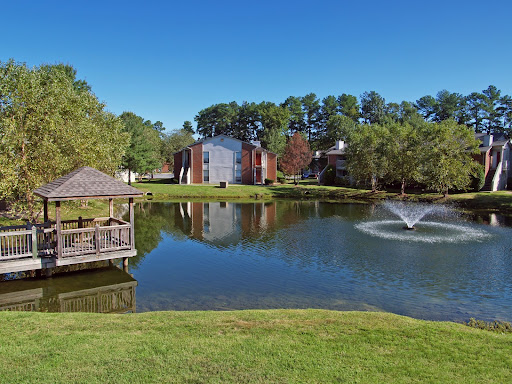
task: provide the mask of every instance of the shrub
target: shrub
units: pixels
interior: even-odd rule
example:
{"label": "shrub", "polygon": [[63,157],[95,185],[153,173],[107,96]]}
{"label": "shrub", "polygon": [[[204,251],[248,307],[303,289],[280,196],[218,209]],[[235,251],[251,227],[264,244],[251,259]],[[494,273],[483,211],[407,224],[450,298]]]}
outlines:
{"label": "shrub", "polygon": [[335,177],[334,184],[336,186],[348,186],[349,184],[349,182],[347,178],[343,177]]}
{"label": "shrub", "polygon": [[481,320],[477,320],[473,318],[470,319],[465,325],[472,327],[500,333],[512,333],[512,324],[508,322],[504,322],[496,321],[489,322]]}
{"label": "shrub", "polygon": [[326,185],[330,186],[334,185],[336,176],[336,171],[334,166],[332,165],[328,165],[325,170],[323,174],[323,179],[324,185]]}
{"label": "shrub", "polygon": [[274,180],[266,178],[265,179],[264,181],[265,185],[270,185],[274,183]]}
{"label": "shrub", "polygon": [[472,191],[476,192],[480,191],[483,187],[485,183],[485,173],[483,165],[480,165],[477,170],[475,174],[471,176],[472,180],[471,181],[470,188]]}

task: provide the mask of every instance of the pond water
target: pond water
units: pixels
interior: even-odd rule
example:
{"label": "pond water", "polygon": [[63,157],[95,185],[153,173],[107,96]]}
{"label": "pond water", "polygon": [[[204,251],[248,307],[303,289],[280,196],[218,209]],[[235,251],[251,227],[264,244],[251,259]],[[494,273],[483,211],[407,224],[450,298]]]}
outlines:
{"label": "pond water", "polygon": [[[428,215],[416,224],[417,231],[404,231],[402,222],[382,206],[289,201],[250,203],[218,202],[143,203],[136,206],[135,216],[137,257],[130,259],[129,275],[115,268],[71,274],[46,280],[43,291],[53,292],[53,307],[64,308],[59,297],[73,297],[69,290],[57,297],[54,293],[66,290],[53,286],[62,278],[75,282],[85,281],[98,287],[80,286],[78,292],[108,292],[107,298],[98,299],[100,304],[88,304],[91,308],[100,306],[103,312],[177,310],[216,310],[290,308],[322,308],[338,310],[385,311],[422,319],[466,321],[471,317],[487,320],[512,321],[512,227],[505,217],[495,216],[454,215],[450,210]],[[9,282],[0,283],[0,307],[3,294],[37,290],[22,280],[15,290]]]}

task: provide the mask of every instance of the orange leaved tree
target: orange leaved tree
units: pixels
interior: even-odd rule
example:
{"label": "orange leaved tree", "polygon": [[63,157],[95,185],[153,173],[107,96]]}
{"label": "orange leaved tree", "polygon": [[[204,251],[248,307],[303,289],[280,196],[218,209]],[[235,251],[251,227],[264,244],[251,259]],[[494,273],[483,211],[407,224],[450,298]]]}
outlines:
{"label": "orange leaved tree", "polygon": [[312,159],[312,155],[309,144],[298,132],[295,132],[293,136],[289,140],[285,148],[283,157],[280,162],[281,167],[284,173],[290,175],[294,175],[294,181],[297,183],[296,177],[299,172],[310,165]]}

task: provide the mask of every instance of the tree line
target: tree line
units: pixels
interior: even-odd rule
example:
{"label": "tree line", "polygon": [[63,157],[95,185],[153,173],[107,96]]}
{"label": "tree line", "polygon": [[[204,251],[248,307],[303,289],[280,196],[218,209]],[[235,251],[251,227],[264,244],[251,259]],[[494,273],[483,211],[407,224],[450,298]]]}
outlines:
{"label": "tree line", "polygon": [[339,139],[342,132],[356,125],[363,124],[407,123],[417,126],[425,122],[439,122],[453,120],[460,124],[473,128],[475,132],[498,133],[509,133],[512,127],[512,98],[507,95],[502,95],[500,90],[492,85],[481,92],[474,92],[465,96],[445,90],[439,91],[435,97],[430,95],[424,96],[414,102],[404,101],[400,103],[386,102],[385,98],[374,91],[366,92],[358,97],[346,93],[339,96],[330,95],[320,99],[313,92],[301,97],[291,96],[279,104],[264,101],[258,104],[253,102],[244,102],[240,105],[235,102],[215,104],[200,111],[194,119],[197,123],[197,134],[203,137],[225,134],[244,141],[259,140],[270,150],[281,155],[287,139],[297,132],[302,133],[307,137],[312,149],[326,149]]}

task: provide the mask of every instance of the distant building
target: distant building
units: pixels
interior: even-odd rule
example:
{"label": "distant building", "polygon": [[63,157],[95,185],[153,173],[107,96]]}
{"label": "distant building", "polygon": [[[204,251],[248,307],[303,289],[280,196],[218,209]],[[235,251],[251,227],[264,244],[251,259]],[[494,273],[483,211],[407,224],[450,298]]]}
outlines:
{"label": "distant building", "polygon": [[[348,174],[346,168],[346,157],[345,150],[347,146],[345,142],[341,140],[337,140],[334,146],[330,148],[323,154],[321,154],[327,158],[327,165],[331,165],[335,168],[336,172],[336,177],[341,178],[347,178]],[[323,184],[324,171],[328,167],[324,167],[322,171],[319,176],[319,183]]]}
{"label": "distant building", "polygon": [[174,154],[174,176],[180,184],[217,184],[222,181],[226,181],[231,184],[264,184],[266,179],[276,180],[277,168],[277,155],[261,147],[259,142],[248,143],[223,135],[219,135],[198,141]]}
{"label": "distant building", "polygon": [[502,190],[507,188],[507,182],[509,177],[512,177],[510,166],[511,150],[511,144],[509,139],[503,134],[496,135],[480,133],[476,133],[474,136],[482,142],[479,147],[480,151],[479,155],[474,156],[475,160],[484,165],[485,175],[485,184],[482,190],[493,191]]}

